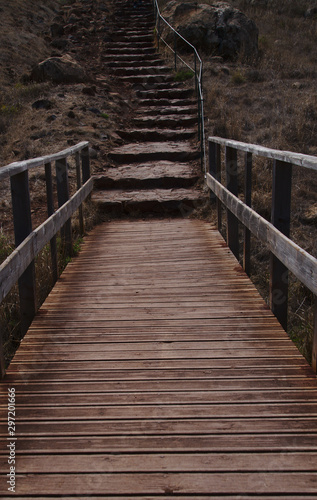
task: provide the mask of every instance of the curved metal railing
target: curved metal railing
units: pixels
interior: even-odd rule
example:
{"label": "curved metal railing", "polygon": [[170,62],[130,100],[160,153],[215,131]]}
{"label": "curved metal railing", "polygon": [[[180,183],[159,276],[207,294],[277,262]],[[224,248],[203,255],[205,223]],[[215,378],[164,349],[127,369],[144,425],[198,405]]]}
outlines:
{"label": "curved metal railing", "polygon": [[[177,71],[177,60],[181,61],[186,67],[194,73],[195,79],[195,89],[197,98],[198,126],[198,138],[200,142],[201,152],[201,166],[206,178],[207,173],[206,160],[205,131],[204,122],[204,106],[202,81],[203,71],[203,63],[196,48],[171,26],[168,22],[161,14],[157,0],[153,0],[154,7],[155,23],[157,41],[158,49],[160,41],[164,43],[166,47],[174,53],[175,69]],[[181,57],[177,51],[177,39],[181,40],[192,50],[194,58],[194,67],[192,67]],[[174,48],[162,37],[162,30],[161,32],[162,23],[166,25],[174,34]]]}

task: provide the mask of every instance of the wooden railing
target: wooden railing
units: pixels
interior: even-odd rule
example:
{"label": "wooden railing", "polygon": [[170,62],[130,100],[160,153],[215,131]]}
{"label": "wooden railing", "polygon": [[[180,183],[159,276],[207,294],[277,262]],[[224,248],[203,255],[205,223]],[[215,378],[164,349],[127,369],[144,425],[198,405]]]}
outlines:
{"label": "wooden railing", "polygon": [[[17,281],[19,289],[21,324],[21,330],[22,336],[27,330],[36,314],[36,307],[35,256],[50,242],[53,280],[54,284],[58,277],[58,264],[56,238],[57,231],[61,230],[61,237],[65,245],[67,254],[71,256],[72,246],[72,237],[71,216],[79,208],[80,232],[84,232],[84,224],[82,204],[92,191],[93,181],[90,175],[90,164],[88,142],[82,142],[74,146],[55,154],[26,161],[13,163],[0,169],[0,181],[10,178],[15,244],[16,248],[0,267],[0,303],[5,298]],[[30,193],[29,186],[29,170],[43,166],[45,171],[48,219],[32,231]],[[67,157],[75,154],[77,181],[77,192],[70,197]],[[55,163],[58,210],[54,211],[52,163]],[[0,361],[1,377],[4,377],[5,369],[3,350],[3,340],[1,335],[0,342]]]}
{"label": "wooden railing", "polygon": [[[317,371],[317,259],[293,242],[290,237],[292,166],[296,165],[317,171],[317,157],[276,150],[217,137],[209,137],[209,172],[206,176],[206,182],[216,199],[218,222],[218,230],[222,228],[222,204],[227,212],[227,244],[235,256],[239,260],[239,221],[244,225],[243,268],[250,275],[250,237],[252,232],[261,242],[266,244],[271,253],[270,260],[270,307],[284,328],[287,329],[288,302],[288,271],[292,272],[315,296],[315,307],[314,330],[312,353],[312,368]],[[273,159],[271,223],[251,209],[252,155]],[[238,198],[238,151],[243,152],[244,156],[244,202]],[[226,187],[221,183],[222,163],[224,163]],[[224,156],[224,162],[221,161],[221,147],[225,147]]]}

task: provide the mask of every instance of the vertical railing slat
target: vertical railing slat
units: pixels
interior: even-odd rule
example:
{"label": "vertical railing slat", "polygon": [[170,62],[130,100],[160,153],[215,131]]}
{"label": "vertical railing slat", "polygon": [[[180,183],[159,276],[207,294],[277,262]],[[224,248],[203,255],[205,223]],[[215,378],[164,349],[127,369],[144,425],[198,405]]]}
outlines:
{"label": "vertical railing slat", "polygon": [[[245,202],[247,206],[251,207],[252,195],[252,153],[247,152],[245,155]],[[250,276],[251,268],[250,260],[251,252],[251,232],[244,226],[244,237],[243,260],[243,266],[244,270],[248,276]]]}
{"label": "vertical railing slat", "polygon": [[[209,140],[209,173],[221,183],[221,149],[220,145],[213,142]],[[217,196],[216,198],[217,220],[217,228],[220,233],[222,226],[222,211],[221,202]],[[215,195],[211,194],[211,200],[214,200]]]}
{"label": "vertical railing slat", "polygon": [[[76,165],[76,170],[77,190],[81,189],[82,184],[81,177],[81,169],[80,154],[81,153],[77,152],[75,157]],[[83,237],[84,233],[84,223],[83,210],[82,203],[79,208],[79,219],[80,233]]]}
{"label": "vertical railing slat", "polygon": [[[271,222],[276,228],[288,237],[290,233],[291,190],[292,178],[292,164],[274,159],[273,166],[272,203]],[[271,253],[270,260],[270,305],[271,309],[285,330],[287,330],[288,302],[288,268],[283,264]]]}
{"label": "vertical railing slat", "polygon": [[[54,212],[54,206],[53,187],[52,170],[51,163],[46,163],[45,166],[46,191],[47,195],[47,212],[49,218]],[[58,269],[57,252],[56,235],[54,235],[50,242],[51,255],[52,269],[52,274],[53,284],[55,284],[58,278]]]}
{"label": "vertical railing slat", "polygon": [[[56,161],[56,178],[57,186],[58,206],[60,207],[69,200],[69,188],[68,171],[67,160],[68,159],[64,158]],[[61,231],[62,238],[64,242],[65,246],[66,255],[71,257],[72,251],[72,240],[71,217],[65,224]]]}
{"label": "vertical railing slat", "polygon": [[[31,208],[29,187],[28,170],[22,172],[11,176],[11,188],[12,204],[14,227],[15,242],[16,248],[32,231]],[[22,275],[18,281],[19,287],[21,326],[21,332],[23,336],[28,329],[36,313],[36,294],[35,271],[35,263],[33,261]]]}
{"label": "vertical railing slat", "polygon": [[314,316],[313,335],[312,355],[312,367],[315,373],[317,373],[317,296],[314,296]]}
{"label": "vertical railing slat", "polygon": [[[233,148],[227,146],[225,155],[226,157],[225,161],[226,163],[226,180],[227,188],[230,192],[236,196],[238,196],[238,187],[237,164],[237,150]],[[237,259],[239,259],[239,228],[238,219],[227,208],[227,243],[230,249]]]}

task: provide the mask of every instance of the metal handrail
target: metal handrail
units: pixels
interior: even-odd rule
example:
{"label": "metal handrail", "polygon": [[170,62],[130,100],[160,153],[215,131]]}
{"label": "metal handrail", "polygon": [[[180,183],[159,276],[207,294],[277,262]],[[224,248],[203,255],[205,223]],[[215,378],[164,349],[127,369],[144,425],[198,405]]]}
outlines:
{"label": "metal handrail", "polygon": [[[201,165],[206,178],[207,173],[206,158],[205,133],[204,120],[204,105],[202,81],[203,69],[203,63],[196,48],[169,24],[167,20],[161,15],[157,0],[153,0],[156,32],[158,47],[160,39],[175,55],[175,71],[177,68],[177,58],[195,74],[195,87],[197,96],[198,112],[198,138],[201,144]],[[181,58],[177,51],[176,37],[177,37],[187,44],[193,51],[194,55],[194,68],[193,68]],[[161,20],[174,34],[174,49],[161,37],[160,22]],[[199,69],[197,72],[197,60],[199,63]]]}

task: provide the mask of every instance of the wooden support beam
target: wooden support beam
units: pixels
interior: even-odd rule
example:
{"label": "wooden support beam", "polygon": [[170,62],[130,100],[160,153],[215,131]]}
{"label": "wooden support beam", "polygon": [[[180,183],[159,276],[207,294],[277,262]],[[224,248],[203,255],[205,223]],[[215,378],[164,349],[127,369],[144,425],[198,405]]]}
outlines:
{"label": "wooden support beam", "polygon": [[314,322],[313,337],[312,356],[312,367],[315,373],[317,373],[317,296],[314,296],[315,303],[314,306]]}
{"label": "wooden support beam", "polygon": [[[46,194],[47,192],[47,212],[49,218],[54,212],[54,205],[53,188],[52,173],[51,162],[45,164]],[[54,235],[50,242],[51,253],[52,273],[53,284],[55,284],[58,278],[58,269],[57,252],[56,235]]]}
{"label": "wooden support beam", "polygon": [[[11,187],[12,205],[14,226],[15,242],[17,248],[22,242],[32,231],[31,211],[29,187],[28,172],[27,170],[11,177]],[[36,294],[35,271],[34,259],[26,269],[19,279],[20,314],[21,318],[21,332],[23,336],[28,329],[36,313]]]}
{"label": "wooden support beam", "polygon": [[84,185],[89,179],[91,175],[90,170],[90,161],[89,148],[87,144],[87,147],[83,148],[81,152],[82,166],[82,181]]}
{"label": "wooden support beam", "polygon": [[[77,186],[77,190],[81,189],[82,184],[81,175],[80,153],[76,153],[75,157],[76,163],[76,168]],[[83,237],[84,233],[84,224],[83,209],[82,205],[80,205],[79,210],[79,219],[80,233]]]}
{"label": "wooden support beam", "polygon": [[[226,147],[225,153],[226,173],[226,180],[227,188],[230,192],[236,196],[238,196],[238,187],[237,164],[237,150],[230,147]],[[227,208],[227,243],[230,249],[237,259],[239,259],[239,227],[238,220],[232,212]]]}
{"label": "wooden support beam", "polygon": [[[274,160],[273,167],[272,202],[272,206],[271,221],[274,226],[286,236],[289,237],[290,229],[291,194],[292,174],[292,165],[278,160]],[[272,311],[278,319],[285,330],[287,330],[288,302],[288,268],[272,253],[270,259],[270,306]]]}
{"label": "wooden support beam", "polygon": [[[213,177],[219,181],[221,181],[221,147],[217,144],[209,141],[209,172]],[[217,228],[220,233],[222,226],[222,209],[221,202],[218,197],[217,198],[211,190],[210,195],[211,202],[216,201],[217,217]]]}
{"label": "wooden support beam", "polygon": [[[245,204],[251,208],[252,194],[252,153],[246,152],[245,155],[245,188],[244,186]],[[250,264],[251,250],[251,233],[249,229],[244,226],[244,237],[243,260],[243,266],[244,270],[248,276],[250,276],[251,268]]]}
{"label": "wooden support beam", "polygon": [[[56,180],[57,184],[58,206],[60,207],[69,200],[69,189],[68,172],[67,159],[63,158],[56,161]],[[65,224],[65,226],[61,229],[61,233],[62,239],[65,245],[66,256],[72,256],[72,240],[71,217]]]}

